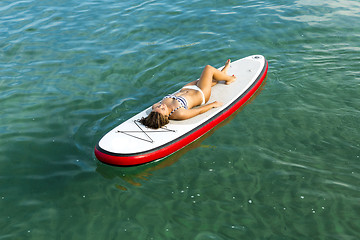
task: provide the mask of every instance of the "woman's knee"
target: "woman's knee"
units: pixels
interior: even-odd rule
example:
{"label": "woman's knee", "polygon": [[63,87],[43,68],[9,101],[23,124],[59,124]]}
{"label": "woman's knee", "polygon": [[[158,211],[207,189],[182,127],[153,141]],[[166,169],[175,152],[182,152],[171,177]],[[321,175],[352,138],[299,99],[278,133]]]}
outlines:
{"label": "woman's knee", "polygon": [[207,65],[204,67],[204,71],[210,71],[214,68],[210,65]]}

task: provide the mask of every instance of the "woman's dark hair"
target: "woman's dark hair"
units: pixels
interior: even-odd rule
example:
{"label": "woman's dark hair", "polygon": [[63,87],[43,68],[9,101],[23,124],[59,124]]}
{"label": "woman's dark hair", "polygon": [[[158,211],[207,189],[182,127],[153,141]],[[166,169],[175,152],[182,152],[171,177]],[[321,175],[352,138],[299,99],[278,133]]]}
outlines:
{"label": "woman's dark hair", "polygon": [[146,118],[142,117],[144,118],[140,119],[140,123],[141,123],[147,127],[149,128],[156,129],[160,128],[165,125],[169,123],[169,120],[167,116],[164,116],[164,115],[157,112],[151,112]]}

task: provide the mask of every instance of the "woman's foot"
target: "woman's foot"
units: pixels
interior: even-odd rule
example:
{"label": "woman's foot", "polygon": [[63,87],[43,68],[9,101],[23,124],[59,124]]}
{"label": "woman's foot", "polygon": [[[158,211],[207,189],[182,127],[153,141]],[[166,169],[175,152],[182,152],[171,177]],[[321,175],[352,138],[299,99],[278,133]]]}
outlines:
{"label": "woman's foot", "polygon": [[225,84],[228,85],[235,81],[236,80],[236,76],[234,75],[231,76],[230,75],[228,80],[226,80]]}
{"label": "woman's foot", "polygon": [[227,71],[230,66],[231,61],[229,58],[226,62],[224,67],[221,71],[226,74],[227,74]]}
{"label": "woman's foot", "polygon": [[[231,61],[229,58],[225,64],[224,68],[222,70],[223,73],[227,74],[227,70],[229,69]],[[233,76],[229,76],[228,81],[227,79],[225,83],[228,85],[235,81],[236,79],[235,75],[231,75]]]}
{"label": "woman's foot", "polygon": [[[229,58],[226,62],[224,68],[220,71],[223,73],[227,74],[227,71],[230,66],[231,61]],[[211,85],[212,87],[218,83],[218,81],[214,79],[212,81],[212,85]]]}
{"label": "woman's foot", "polygon": [[[230,66],[231,61],[232,60],[228,59],[225,64],[224,68],[220,71],[227,75],[227,72]],[[236,79],[235,75],[231,75],[233,76],[228,76],[226,80],[225,79],[225,84],[229,85],[230,84],[236,80]]]}

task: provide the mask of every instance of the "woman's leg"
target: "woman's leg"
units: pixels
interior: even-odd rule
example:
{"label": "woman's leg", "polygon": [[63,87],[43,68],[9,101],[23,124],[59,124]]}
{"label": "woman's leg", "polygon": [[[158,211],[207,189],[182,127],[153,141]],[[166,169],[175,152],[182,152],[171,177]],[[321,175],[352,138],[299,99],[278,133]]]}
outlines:
{"label": "woman's leg", "polygon": [[211,92],[211,87],[216,84],[217,84],[218,81],[225,81],[226,84],[229,84],[236,80],[235,76],[229,76],[227,75],[227,71],[230,65],[230,60],[228,60],[225,65],[225,66],[221,71],[209,65],[205,66],[200,78],[197,83],[197,85],[203,92],[205,96],[206,102],[210,98]]}

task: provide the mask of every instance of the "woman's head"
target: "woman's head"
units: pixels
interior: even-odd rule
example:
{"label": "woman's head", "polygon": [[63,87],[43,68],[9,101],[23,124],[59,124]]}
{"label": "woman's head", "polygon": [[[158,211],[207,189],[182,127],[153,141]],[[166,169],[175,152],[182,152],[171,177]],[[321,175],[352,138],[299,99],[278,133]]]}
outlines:
{"label": "woman's head", "polygon": [[152,111],[157,112],[165,116],[169,114],[169,110],[167,105],[162,103],[163,102],[157,102],[159,103],[155,103],[152,107]]}
{"label": "woman's head", "polygon": [[161,128],[163,126],[169,123],[169,121],[168,117],[158,112],[154,111],[153,111],[145,118],[143,117],[140,121],[142,124],[150,128],[155,129]]}

